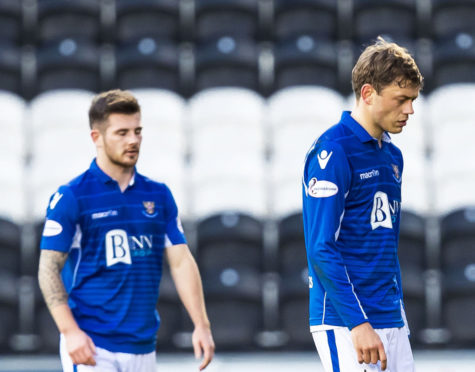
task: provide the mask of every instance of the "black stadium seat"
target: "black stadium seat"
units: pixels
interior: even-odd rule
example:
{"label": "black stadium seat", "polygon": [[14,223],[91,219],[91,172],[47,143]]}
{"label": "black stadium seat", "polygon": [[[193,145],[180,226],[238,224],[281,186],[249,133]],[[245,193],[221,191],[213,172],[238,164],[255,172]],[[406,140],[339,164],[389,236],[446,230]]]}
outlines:
{"label": "black stadium seat", "polygon": [[358,44],[368,44],[380,34],[389,34],[396,38],[415,39],[417,38],[418,23],[416,5],[416,1],[412,0],[388,0],[384,1],[374,0],[355,0],[353,12],[353,40]]}
{"label": "black stadium seat", "polygon": [[475,345],[475,323],[467,320],[472,319],[475,312],[475,207],[468,207],[450,212],[444,216],[441,222],[442,256],[442,270],[444,287],[443,302],[443,317],[446,325],[451,335],[451,340],[454,344]]}
{"label": "black stadium seat", "polygon": [[83,89],[95,92],[101,90],[102,86],[100,68],[100,51],[95,44],[68,38],[54,42],[38,48],[36,55],[37,63],[37,69],[36,94],[49,90],[56,89]]}
{"label": "black stadium seat", "polygon": [[278,228],[279,241],[278,246],[278,271],[280,275],[280,320],[283,331],[286,333],[288,338],[286,348],[291,349],[314,349],[311,335],[309,331],[308,272],[308,268],[303,228],[303,224],[302,213],[296,213],[283,218],[279,223]]}
{"label": "black stadium seat", "polygon": [[275,40],[284,40],[291,39],[303,34],[307,34],[318,38],[322,38],[335,41],[338,37],[338,17],[337,2],[333,0],[274,0],[274,7],[273,35]]}
{"label": "black stadium seat", "polygon": [[434,89],[443,85],[455,83],[475,82],[475,32],[471,34],[467,33],[459,33],[450,38],[445,39],[435,44],[433,56],[433,74],[432,85]]}
{"label": "black stadium seat", "polygon": [[280,43],[276,43],[274,51],[274,91],[290,86],[307,85],[318,85],[338,90],[339,84],[338,65],[336,45],[328,40],[322,39],[317,39],[309,35],[304,34],[289,40]]}
{"label": "black stadium seat", "polygon": [[84,39],[93,42],[99,42],[101,38],[102,25],[101,22],[101,11],[100,2],[95,0],[77,0],[73,1],[55,0],[38,0],[38,7],[37,26],[35,32],[35,36],[40,44],[67,38]]}
{"label": "black stadium seat", "polygon": [[0,44],[6,43],[20,45],[23,40],[23,21],[22,6],[21,1],[15,0],[2,0],[0,3]]}
{"label": "black stadium seat", "polygon": [[194,39],[200,42],[204,42],[216,39],[224,35],[228,35],[234,38],[258,39],[260,31],[258,0],[229,0],[225,1],[217,0],[196,0],[195,5]]}
{"label": "black stadium seat", "polygon": [[261,276],[263,260],[263,227],[260,221],[246,214],[229,212],[208,217],[199,223],[197,228],[198,256],[198,263],[201,271],[209,316],[213,324],[213,335],[216,343],[222,349],[251,349],[256,346],[256,335],[263,327],[262,280]]}
{"label": "black stadium seat", "polygon": [[13,44],[2,44],[0,41],[0,90],[6,90],[20,95],[23,93],[22,80],[22,73],[21,66],[22,56],[21,49],[17,46]]}
{"label": "black stadium seat", "polygon": [[116,40],[119,44],[124,43],[136,42],[141,39],[146,37],[178,41],[181,38],[179,1],[171,0],[117,0],[116,5]]}
{"label": "black stadium seat", "polygon": [[402,211],[401,216],[398,254],[401,272],[405,309],[412,336],[411,342],[420,342],[420,331],[426,326],[425,321],[425,272],[427,268],[426,259],[425,221],[424,217],[414,212],[406,211]]}
{"label": "black stadium seat", "polygon": [[432,32],[432,37],[437,40],[442,40],[453,37],[457,34],[462,33],[475,33],[475,0],[432,0],[432,14],[431,18]]}
{"label": "black stadium seat", "polygon": [[228,86],[245,88],[257,91],[259,91],[259,63],[258,65],[259,51],[257,46],[252,40],[246,39],[237,39],[231,36],[223,36],[217,39],[196,45],[195,58],[195,91],[199,91],[207,88]]}
{"label": "black stadium seat", "polygon": [[164,40],[149,38],[147,37],[128,44],[123,44],[116,47],[116,85],[120,88],[124,89],[145,88],[158,88],[165,89],[177,92],[181,91],[179,63],[179,50],[176,44]]}

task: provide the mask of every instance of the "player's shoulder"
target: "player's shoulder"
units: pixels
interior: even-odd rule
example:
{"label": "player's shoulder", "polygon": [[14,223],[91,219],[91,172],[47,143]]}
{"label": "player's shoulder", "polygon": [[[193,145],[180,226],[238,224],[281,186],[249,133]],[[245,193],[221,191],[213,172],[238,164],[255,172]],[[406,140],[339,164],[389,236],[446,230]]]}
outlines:
{"label": "player's shoulder", "polygon": [[337,124],[331,127],[318,137],[313,144],[307,153],[307,157],[306,161],[307,163],[313,159],[317,156],[321,156],[324,158],[330,154],[334,155],[336,157],[345,156],[344,141],[348,134],[345,129],[343,125]]}
{"label": "player's shoulder", "polygon": [[166,183],[161,181],[158,181],[142,174],[138,172],[136,172],[136,181],[140,186],[140,187],[144,189],[144,191],[152,192],[162,194],[166,194],[170,193],[170,190]]}

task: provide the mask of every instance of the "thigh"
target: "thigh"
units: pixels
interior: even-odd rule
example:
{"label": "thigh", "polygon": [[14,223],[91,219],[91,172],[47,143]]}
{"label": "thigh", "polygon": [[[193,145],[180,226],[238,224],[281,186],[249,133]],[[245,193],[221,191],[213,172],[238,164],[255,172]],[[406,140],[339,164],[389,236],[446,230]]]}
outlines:
{"label": "thigh", "polygon": [[362,372],[379,371],[378,366],[376,365],[368,365],[358,363],[356,352],[354,349],[350,331],[346,328],[338,328],[333,330],[321,331],[313,332],[312,334],[318,352],[324,368],[325,372]]}
{"label": "thigh", "polygon": [[392,372],[414,372],[414,361],[411,347],[406,329],[404,327],[400,328],[394,328],[390,330],[390,334],[388,336],[388,341],[387,345],[388,351],[388,369]]}
{"label": "thigh", "polygon": [[118,370],[116,367],[114,354],[104,349],[96,347],[96,354],[94,357],[96,362],[96,366],[78,365],[74,365],[67,351],[65,342],[64,337],[61,336],[60,343],[60,354],[62,367],[64,372],[117,372]]}
{"label": "thigh", "polygon": [[152,353],[141,354],[116,353],[117,362],[120,366],[120,372],[157,372],[156,361],[156,352],[150,352]]}

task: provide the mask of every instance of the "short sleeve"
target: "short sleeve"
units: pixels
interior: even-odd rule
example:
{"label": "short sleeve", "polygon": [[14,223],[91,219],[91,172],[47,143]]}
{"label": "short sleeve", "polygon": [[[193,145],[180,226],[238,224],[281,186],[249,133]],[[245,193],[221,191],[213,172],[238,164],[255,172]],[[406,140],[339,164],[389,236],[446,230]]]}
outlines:
{"label": "short sleeve", "polygon": [[46,219],[43,231],[40,245],[41,249],[55,250],[63,252],[69,252],[76,232],[76,226],[78,222],[78,207],[76,199],[68,186],[62,186],[50,198],[46,213]]}
{"label": "short sleeve", "polygon": [[178,209],[172,194],[169,188],[165,186],[166,190],[165,195],[165,204],[166,226],[165,246],[167,247],[172,245],[183,244],[187,244],[186,238],[184,232],[180,218],[178,214]]}

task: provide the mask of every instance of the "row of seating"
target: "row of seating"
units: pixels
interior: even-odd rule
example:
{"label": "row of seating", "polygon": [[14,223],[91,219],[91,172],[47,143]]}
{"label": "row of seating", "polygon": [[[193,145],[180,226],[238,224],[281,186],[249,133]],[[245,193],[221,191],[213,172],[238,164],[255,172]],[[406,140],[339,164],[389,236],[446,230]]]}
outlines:
{"label": "row of seating", "polygon": [[225,34],[261,40],[285,39],[303,33],[316,35],[335,40],[353,39],[357,43],[365,42],[381,33],[412,39],[423,37],[442,39],[462,31],[473,30],[474,3],[470,1],[430,0],[387,0],[383,2],[375,0],[344,0],[340,1],[318,0],[229,0],[225,2],[213,0],[142,0],[138,1],[124,0],[85,0],[70,2],[58,0],[1,0],[0,5],[0,38],[19,43],[42,43],[69,36],[109,42],[126,42],[139,39],[146,35],[173,40],[204,41]]}
{"label": "row of seating", "polygon": [[[340,91],[343,95],[351,92],[351,70],[362,49],[361,45],[348,41],[337,43],[308,34],[301,34],[280,42],[259,44],[254,41],[224,34],[205,43],[195,44],[178,44],[148,36],[130,43],[119,45],[100,45],[79,39],[65,37],[38,47],[29,46],[21,47],[0,44],[0,89],[11,91],[29,100],[47,90],[71,88],[99,91],[117,87],[126,89],[143,88],[160,88],[170,90],[187,97],[207,88],[227,86],[241,87],[257,91],[266,97],[285,87],[300,85],[319,85]],[[474,82],[475,46],[473,34],[460,33],[436,45],[430,41],[398,38],[388,34],[383,36],[390,41],[395,41],[407,48],[415,58],[426,80],[425,91],[429,92],[443,85],[460,82]]]}
{"label": "row of seating", "polygon": [[[297,350],[314,348],[308,329],[308,275],[301,213],[295,213],[278,220],[262,220],[248,214],[236,212],[217,213],[199,221],[188,221],[184,226],[191,247],[200,268],[206,300],[216,342],[221,350],[279,349]],[[475,339],[475,326],[468,321],[475,310],[475,208],[465,208],[453,212],[440,221],[439,232],[441,255],[437,256],[426,218],[410,212],[402,212],[399,252],[406,311],[412,334],[411,340],[415,347],[426,347],[435,345],[472,346]],[[6,322],[1,322],[0,349],[14,351],[29,349],[33,351],[56,352],[58,333],[43,301],[34,277],[37,267],[38,239],[33,253],[27,256],[32,272],[19,271],[20,262],[20,226],[6,220],[0,220],[0,275],[3,284],[0,293],[0,313]],[[168,270],[165,264],[158,307],[163,320],[159,336],[159,349],[173,350],[191,347],[190,340],[191,323],[179,300]],[[28,343],[18,336],[27,331],[34,339]],[[40,235],[41,227],[39,223],[36,233]]]}
{"label": "row of seating", "polygon": [[[342,110],[353,108],[353,97],[346,98],[332,90],[315,86],[282,89],[267,100],[250,90],[231,88],[210,89],[195,95],[189,100],[165,90],[134,90],[142,107],[143,141],[138,170],[154,179],[164,181],[171,187],[183,217],[195,219],[223,210],[242,210],[257,216],[283,216],[301,208],[301,179],[303,159],[312,142],[326,129],[338,121]],[[16,221],[35,220],[43,217],[47,201],[57,187],[87,169],[96,152],[89,137],[87,111],[94,93],[86,91],[63,90],[45,93],[28,104],[19,97],[6,92],[0,93],[0,100],[3,110],[2,130],[9,134],[9,140],[3,145],[0,213]],[[473,131],[471,121],[475,88],[474,84],[460,84],[442,88],[427,96],[423,95],[416,100],[415,113],[402,133],[392,139],[403,150],[404,160],[402,209],[424,214],[442,215],[453,209],[475,204],[473,189],[475,182],[473,164],[474,148],[470,143]]]}

